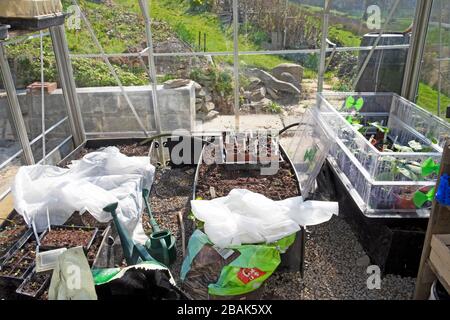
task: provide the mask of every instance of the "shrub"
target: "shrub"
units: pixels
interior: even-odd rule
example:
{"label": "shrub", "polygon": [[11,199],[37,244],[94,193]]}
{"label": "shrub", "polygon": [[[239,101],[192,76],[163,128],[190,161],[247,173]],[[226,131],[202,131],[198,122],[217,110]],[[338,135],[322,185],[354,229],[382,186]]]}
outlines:
{"label": "shrub", "polygon": [[211,11],[214,4],[214,0],[190,0],[190,7],[191,11],[196,12],[204,12]]}

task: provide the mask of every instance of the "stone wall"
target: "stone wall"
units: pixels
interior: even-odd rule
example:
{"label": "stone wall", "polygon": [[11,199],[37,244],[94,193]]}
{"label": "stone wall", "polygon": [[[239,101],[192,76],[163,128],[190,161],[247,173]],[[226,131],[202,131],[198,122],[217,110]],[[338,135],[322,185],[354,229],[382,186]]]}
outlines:
{"label": "stone wall", "polygon": [[[93,87],[89,88],[81,88],[77,90],[81,106],[82,114],[86,132],[92,133],[109,132],[142,132],[139,125],[123,95],[118,87]],[[195,89],[192,83],[185,87],[174,89],[164,89],[159,85],[158,90],[158,102],[160,111],[162,130],[168,132],[178,129],[192,130],[195,122]],[[155,119],[153,111],[152,86],[138,86],[136,87],[127,87],[126,90],[141,120],[149,131],[155,131]],[[28,94],[24,91],[17,93],[28,132],[31,138],[41,134],[41,96]],[[58,89],[51,94],[45,96],[46,116],[47,128],[66,116],[66,110],[62,90]],[[13,138],[11,130],[4,120],[8,118],[8,108],[6,96],[1,96],[0,101],[0,140],[7,140]]]}

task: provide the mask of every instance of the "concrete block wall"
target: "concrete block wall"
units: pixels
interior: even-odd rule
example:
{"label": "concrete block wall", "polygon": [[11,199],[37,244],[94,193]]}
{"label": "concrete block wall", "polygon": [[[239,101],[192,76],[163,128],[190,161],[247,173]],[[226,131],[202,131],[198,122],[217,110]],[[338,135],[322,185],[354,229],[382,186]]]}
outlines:
{"label": "concrete block wall", "polygon": [[[82,114],[86,132],[94,133],[109,132],[140,132],[141,130],[119,87],[91,87],[77,89],[81,107]],[[185,87],[174,89],[168,89],[158,86],[158,102],[161,119],[161,127],[164,132],[170,132],[178,129],[193,130],[195,121],[195,87],[191,84]],[[126,87],[126,91],[147,131],[156,131],[153,109],[152,86],[137,86],[135,87]],[[30,137],[35,137],[41,133],[41,95],[29,95],[25,91],[17,93],[26,125]],[[66,108],[61,88],[51,94],[45,96],[46,116],[47,128],[66,116]],[[0,134],[3,133],[0,139],[14,139],[10,126],[6,125],[5,119],[8,119],[8,102],[6,96],[1,96],[0,101]],[[61,130],[61,135],[64,135],[66,130]]]}

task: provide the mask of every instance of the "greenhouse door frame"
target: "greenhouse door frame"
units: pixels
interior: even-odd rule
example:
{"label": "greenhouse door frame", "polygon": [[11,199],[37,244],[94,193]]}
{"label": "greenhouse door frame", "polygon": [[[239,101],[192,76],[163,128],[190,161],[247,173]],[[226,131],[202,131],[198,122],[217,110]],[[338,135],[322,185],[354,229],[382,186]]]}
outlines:
{"label": "greenhouse door frame", "polygon": [[[4,84],[7,97],[12,130],[18,141],[22,149],[4,163],[0,163],[2,167],[6,165],[16,158],[22,155],[26,165],[31,165],[36,164],[35,158],[31,146],[32,144],[38,141],[61,125],[68,120],[71,133],[71,135],[67,137],[52,150],[41,159],[38,163],[45,163],[47,159],[53,158],[55,152],[59,150],[68,143],[72,141],[74,149],[83,144],[86,140],[84,127],[81,114],[80,104],[78,99],[71,61],[69,57],[69,51],[65,33],[64,24],[48,28],[52,41],[52,46],[55,56],[57,72],[60,78],[63,95],[67,110],[67,116],[30,141],[26,127],[16,89],[7,57],[7,46],[10,42],[14,42],[14,38],[0,42],[0,71]],[[6,197],[11,190],[8,190],[0,195],[0,201]],[[31,39],[42,36],[40,35],[30,35],[27,39]]]}

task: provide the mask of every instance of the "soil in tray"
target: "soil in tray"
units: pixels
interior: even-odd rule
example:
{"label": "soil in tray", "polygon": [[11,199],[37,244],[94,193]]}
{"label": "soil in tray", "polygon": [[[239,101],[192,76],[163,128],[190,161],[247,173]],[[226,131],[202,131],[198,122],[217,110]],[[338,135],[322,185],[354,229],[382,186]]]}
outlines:
{"label": "soil in tray", "polygon": [[46,233],[41,241],[41,247],[65,248],[64,247],[68,248],[80,246],[87,247],[94,234],[94,230],[72,229],[63,229],[53,228],[47,233]]}
{"label": "soil in tray", "polygon": [[[147,156],[149,151],[150,146],[145,146],[147,145],[142,146],[138,143],[133,143],[135,144],[121,145],[116,145],[120,152],[125,155],[130,157],[133,156]],[[79,159],[83,158],[88,153],[97,151],[100,149],[95,149],[83,148],[78,158]]]}
{"label": "soil in tray", "polygon": [[27,227],[25,226],[17,226],[15,227],[9,228],[9,227],[4,230],[0,232],[0,257],[4,255],[14,243],[18,241],[25,233],[27,231]]}
{"label": "soil in tray", "polygon": [[49,272],[39,273],[33,273],[31,276],[25,283],[21,289],[22,292],[28,294],[32,296],[36,295],[36,294],[48,280],[52,276],[52,272],[50,270]]}
{"label": "soil in tray", "polygon": [[102,241],[103,239],[103,231],[98,231],[95,238],[87,253],[87,258],[90,265],[91,266],[92,266],[94,262],[99,249]]}
{"label": "soil in tray", "polygon": [[300,192],[298,184],[294,173],[290,166],[287,162],[280,163],[280,168],[275,175],[261,175],[259,170],[227,170],[224,165],[201,165],[199,175],[197,187],[196,196],[206,200],[211,200],[210,188],[214,186],[216,197],[220,197],[228,195],[231,190],[236,189],[246,189],[263,195],[273,200],[281,200],[293,197],[299,196]]}
{"label": "soil in tray", "polygon": [[36,253],[36,241],[33,240],[28,242],[19,250],[3,264],[2,268],[0,271],[0,276],[4,276],[16,278],[20,279],[24,276],[27,270],[34,264]]}
{"label": "soil in tray", "polygon": [[16,242],[24,235],[27,230],[27,227],[21,215],[15,214],[11,220],[11,222],[6,220],[5,227],[1,229],[0,234],[0,258],[9,250],[12,245]]}

